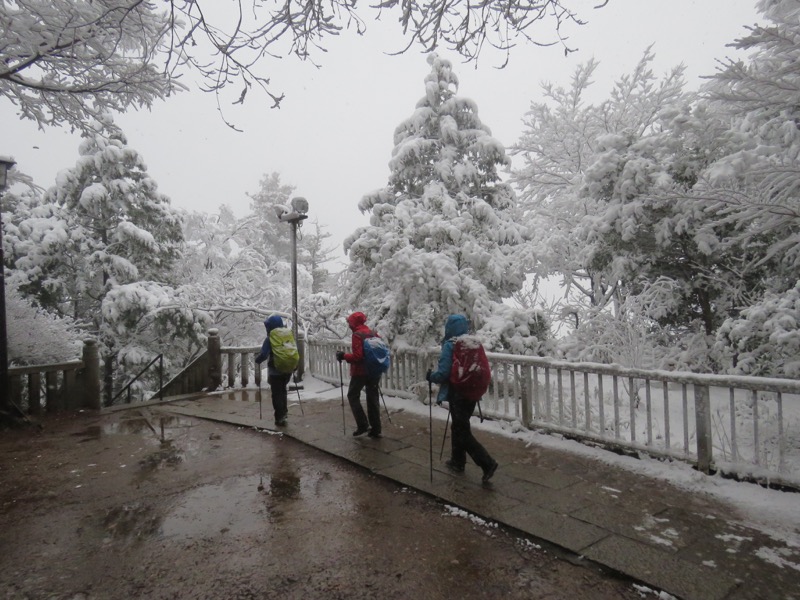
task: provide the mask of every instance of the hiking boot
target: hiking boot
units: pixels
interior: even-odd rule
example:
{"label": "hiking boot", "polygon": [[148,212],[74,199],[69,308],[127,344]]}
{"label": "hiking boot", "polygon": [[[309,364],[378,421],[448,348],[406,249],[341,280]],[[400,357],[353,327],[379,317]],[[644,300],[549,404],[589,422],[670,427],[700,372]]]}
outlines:
{"label": "hiking boot", "polygon": [[288,422],[287,418],[285,417],[281,419],[280,419],[275,422],[276,426],[286,426]]}
{"label": "hiking boot", "polygon": [[465,465],[457,463],[451,459],[450,459],[445,462],[447,469],[454,473],[463,474],[465,470]]}
{"label": "hiking boot", "polygon": [[498,463],[494,460],[488,467],[483,470],[482,482],[487,483],[491,479],[498,467]]}
{"label": "hiking boot", "polygon": [[353,437],[357,437],[364,434],[368,432],[368,428],[366,427],[359,427],[352,433]]}
{"label": "hiking boot", "polygon": [[377,438],[382,438],[382,436],[381,432],[373,430],[370,430],[368,434],[369,437],[379,439]]}

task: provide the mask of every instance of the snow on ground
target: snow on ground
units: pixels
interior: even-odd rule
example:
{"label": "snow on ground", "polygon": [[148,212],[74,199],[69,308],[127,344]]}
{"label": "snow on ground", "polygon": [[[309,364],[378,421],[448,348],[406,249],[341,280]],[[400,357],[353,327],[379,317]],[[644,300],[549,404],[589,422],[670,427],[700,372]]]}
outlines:
{"label": "snow on ground", "polygon": [[[751,527],[791,546],[800,548],[800,494],[764,488],[755,484],[726,479],[720,476],[709,476],[696,471],[688,464],[677,461],[664,461],[647,458],[638,459],[595,448],[554,435],[543,434],[527,430],[518,422],[485,421],[481,423],[476,418],[472,424],[475,429],[489,431],[538,446],[571,453],[649,477],[661,479],[687,491],[706,494],[736,507],[746,519],[740,524]],[[304,381],[305,394],[324,400],[339,399],[347,393],[338,386],[307,377]],[[391,412],[401,410],[429,418],[429,406],[416,401],[384,395],[383,399]],[[433,418],[443,422],[447,416],[446,408],[433,405]],[[782,556],[773,556],[774,561],[781,562]],[[792,568],[800,569],[797,565],[791,564]]]}

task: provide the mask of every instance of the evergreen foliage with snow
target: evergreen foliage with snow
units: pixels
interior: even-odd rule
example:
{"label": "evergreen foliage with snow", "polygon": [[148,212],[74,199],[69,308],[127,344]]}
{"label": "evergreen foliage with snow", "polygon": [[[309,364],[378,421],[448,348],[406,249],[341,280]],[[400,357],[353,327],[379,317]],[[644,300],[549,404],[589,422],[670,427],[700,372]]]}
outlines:
{"label": "evergreen foliage with snow", "polygon": [[699,95],[684,94],[677,69],[656,85],[645,56],[633,76],[619,80],[610,100],[597,107],[583,107],[581,97],[593,64],[577,71],[571,92],[546,88],[550,102],[532,107],[527,131],[516,148],[528,162],[516,175],[526,209],[543,235],[533,254],[540,261],[531,266],[538,275],[561,274],[569,289],[579,289],[586,298],[583,308],[568,306],[561,312],[577,315],[578,327],[561,345],[568,358],[606,360],[653,367],[716,370],[798,376],[786,353],[792,349],[795,287],[800,277],[800,207],[797,192],[800,187],[800,114],[800,10],[794,2],[764,0],[758,4],[770,24],[750,28],[750,34],[734,45],[752,51],[746,61],[727,61]]}
{"label": "evergreen foliage with snow", "polygon": [[536,351],[547,334],[547,326],[538,312],[508,307],[501,302],[523,286],[525,265],[521,258],[522,243],[530,236],[527,228],[520,224],[514,190],[501,180],[497,169],[510,164],[504,148],[480,121],[476,104],[471,100],[457,96],[458,80],[449,62],[433,54],[427,58],[432,70],[425,80],[425,93],[411,117],[396,127],[388,186],[364,196],[359,205],[362,211],[371,213],[370,225],[357,230],[345,242],[345,250],[349,253],[348,302],[352,308],[364,311],[381,335],[397,342],[401,340],[413,345],[439,342],[445,317],[452,312],[466,314],[492,350]]}
{"label": "evergreen foliage with snow", "polygon": [[41,202],[29,202],[19,205],[7,230],[14,268],[8,279],[40,306],[56,314],[71,317],[90,334],[97,337],[105,366],[107,399],[114,385],[117,363],[129,374],[159,353],[164,351],[168,368],[173,361],[181,366],[186,357],[201,346],[207,323],[205,315],[190,308],[179,300],[177,292],[171,285],[172,270],[183,243],[180,219],[147,171],[141,156],[127,145],[126,136],[114,123],[110,114],[92,123],[79,148],[80,157],[73,168],[61,171]]}
{"label": "evergreen foliage with snow", "polygon": [[[283,184],[278,172],[263,175],[256,193],[251,194],[250,212],[239,219],[227,206],[222,205],[216,214],[186,213],[184,220],[184,234],[187,248],[178,268],[183,291],[195,306],[202,307],[211,314],[224,344],[240,346],[259,343],[263,340],[263,319],[274,311],[291,314],[292,242],[292,225],[278,219],[275,208],[289,205],[295,189],[293,185]],[[309,296],[323,290],[328,273],[323,264],[330,258],[330,251],[323,242],[330,236],[318,224],[305,222],[298,232],[298,298],[302,301],[299,308],[301,316],[309,321],[303,305],[313,306],[316,301]]]}
{"label": "evergreen foliage with snow", "polygon": [[15,287],[5,288],[8,355],[10,365],[32,365],[60,363],[81,359],[81,332],[69,318],[55,316],[32,304]]}

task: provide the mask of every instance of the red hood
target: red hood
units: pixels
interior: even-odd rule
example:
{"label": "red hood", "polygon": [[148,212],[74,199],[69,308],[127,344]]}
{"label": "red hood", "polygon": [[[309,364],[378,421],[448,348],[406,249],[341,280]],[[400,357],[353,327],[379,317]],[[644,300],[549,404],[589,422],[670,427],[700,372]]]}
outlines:
{"label": "red hood", "polygon": [[361,312],[354,312],[346,318],[346,320],[351,330],[355,331],[358,327],[365,324],[367,319],[366,315]]}

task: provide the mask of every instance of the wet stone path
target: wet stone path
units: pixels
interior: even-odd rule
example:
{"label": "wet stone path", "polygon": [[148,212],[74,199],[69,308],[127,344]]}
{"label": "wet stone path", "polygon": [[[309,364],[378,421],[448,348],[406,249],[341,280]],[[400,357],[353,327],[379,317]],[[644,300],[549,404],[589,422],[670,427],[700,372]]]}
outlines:
{"label": "wet stone path", "polygon": [[99,415],[87,413],[45,419],[42,431],[30,429],[2,432],[0,447],[0,597],[9,599],[252,598],[527,598],[641,598],[634,584],[590,563],[571,562],[566,555],[519,532],[482,519],[284,435],[177,414],[168,405]]}

